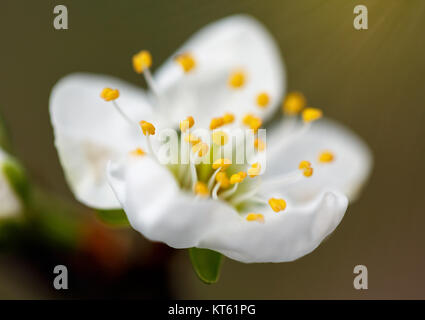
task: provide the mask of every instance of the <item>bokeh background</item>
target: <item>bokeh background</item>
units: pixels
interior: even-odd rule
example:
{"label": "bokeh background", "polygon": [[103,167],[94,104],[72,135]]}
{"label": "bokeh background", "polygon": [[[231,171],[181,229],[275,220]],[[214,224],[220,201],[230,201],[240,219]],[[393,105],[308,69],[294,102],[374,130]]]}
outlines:
{"label": "bokeh background", "polygon": [[[294,262],[277,264],[242,264],[228,259],[224,262],[220,282],[210,286],[202,284],[193,273],[186,250],[173,250],[158,244],[151,244],[133,231],[112,229],[88,218],[92,233],[88,252],[66,255],[45,245],[20,246],[18,250],[0,250],[0,298],[79,298],[92,297],[260,299],[328,299],[425,298],[425,248],[424,171],[425,153],[425,0],[364,0],[360,1],[344,0],[192,0],[86,1],[80,0],[42,1],[2,0],[0,14],[0,107],[11,133],[15,153],[27,168],[31,180],[69,204],[72,210],[71,218],[84,219],[79,216],[95,217],[94,212],[76,203],[66,184],[53,143],[53,137],[48,112],[48,99],[51,88],[60,77],[75,71],[83,71],[109,74],[144,86],[144,82],[131,70],[131,55],[141,49],[149,49],[154,57],[154,69],[194,32],[207,23],[234,13],[248,13],[262,21],[276,38],[287,66],[289,89],[303,91],[311,104],[323,108],[327,115],[347,125],[364,138],[374,152],[375,170],[359,201],[350,206],[343,221],[331,237],[312,253]],[[53,266],[70,263],[69,291],[53,290]],[[362,3],[369,8],[369,30],[359,32],[353,28],[353,7]],[[369,290],[359,291],[353,289],[353,267],[359,264],[367,265],[369,272]],[[69,30],[54,30],[53,25],[53,7],[59,4],[67,5],[69,14]]]}

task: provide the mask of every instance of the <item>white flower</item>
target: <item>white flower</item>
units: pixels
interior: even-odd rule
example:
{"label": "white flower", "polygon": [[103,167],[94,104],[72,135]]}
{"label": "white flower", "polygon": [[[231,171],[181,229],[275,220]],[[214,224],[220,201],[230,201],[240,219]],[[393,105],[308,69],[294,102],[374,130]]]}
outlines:
{"label": "white flower", "polygon": [[[270,35],[257,21],[245,16],[233,16],[209,25],[197,33],[172,56],[152,77],[149,70],[151,59],[149,52],[141,52],[132,59],[135,70],[144,74],[151,89],[148,93],[110,77],[79,74],[70,75],[59,81],[53,89],[50,101],[51,117],[55,134],[55,143],[68,181],[77,198],[84,203],[95,208],[108,209],[123,208],[132,226],[150,240],[165,242],[175,248],[195,247],[212,249],[241,262],[278,262],[294,260],[314,250],[337,226],[345,213],[349,199],[353,199],[368,176],[372,161],[370,152],[363,142],[347,129],[327,119],[316,120],[322,116],[320,110],[308,108],[303,111],[303,121],[297,115],[304,106],[303,97],[295,94],[288,96],[285,102],[286,119],[267,130],[267,157],[258,151],[258,163],[267,165],[263,173],[261,165],[231,166],[225,171],[193,165],[163,165],[157,159],[157,142],[154,135],[155,129],[176,128],[181,124],[182,134],[187,137],[189,128],[234,128],[242,124],[255,130],[274,114],[280,103],[286,85],[285,72],[277,47]],[[195,147],[211,147],[208,142],[189,141]],[[258,150],[264,149],[263,142],[259,139],[256,143]],[[127,157],[130,150],[137,150],[134,157]],[[142,136],[138,123],[142,120],[141,126],[146,137]],[[98,98],[101,91],[102,96],[108,103]]]}
{"label": "white flower", "polygon": [[20,199],[13,188],[11,184],[10,178],[5,171],[6,166],[11,163],[10,156],[4,151],[0,147],[0,220],[12,218],[17,217],[21,213],[22,209],[22,203]]}

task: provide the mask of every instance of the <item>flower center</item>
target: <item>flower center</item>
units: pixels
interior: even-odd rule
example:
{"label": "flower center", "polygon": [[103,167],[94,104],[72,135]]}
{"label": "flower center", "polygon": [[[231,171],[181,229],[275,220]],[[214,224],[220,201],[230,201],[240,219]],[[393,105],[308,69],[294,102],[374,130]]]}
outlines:
{"label": "flower center", "polygon": [[[287,204],[284,199],[272,197],[267,200],[258,196],[259,185],[269,188],[286,186],[313,175],[313,167],[309,161],[304,160],[291,172],[269,179],[265,182],[261,183],[261,176],[264,171],[260,161],[250,164],[248,154],[244,155],[242,162],[235,161],[234,157],[240,147],[247,147],[250,142],[254,151],[254,159],[261,159],[260,154],[266,151],[266,142],[259,136],[259,131],[263,123],[262,118],[252,113],[242,115],[239,119],[253,136],[251,140],[244,134],[241,142],[233,144],[233,136],[229,136],[228,127],[237,120],[233,113],[226,113],[219,117],[211,118],[207,138],[199,136],[192,131],[195,125],[195,120],[191,115],[180,121],[179,143],[177,163],[161,163],[158,152],[154,150],[151,139],[156,133],[156,129],[153,124],[145,120],[135,121],[126,114],[116,101],[121,96],[117,89],[105,88],[101,93],[101,97],[112,104],[119,114],[132,126],[137,125],[145,137],[148,152],[138,148],[128,153],[134,157],[151,156],[160,164],[165,165],[173,174],[182,189],[193,194],[197,198],[209,198],[226,202],[243,214],[245,204],[253,202],[269,206],[276,213],[286,210]],[[287,95],[281,108],[291,123],[290,138],[283,142],[290,143],[298,136],[309,130],[312,122],[322,117],[322,110],[314,108],[305,108],[307,99],[300,93],[295,92]],[[150,90],[159,98],[158,91],[149,69],[152,64],[152,58],[149,52],[144,50],[133,56],[133,68],[138,74],[143,74]],[[242,69],[236,69],[230,72],[227,85],[236,92],[243,90],[247,80],[247,74]],[[177,56],[175,60],[185,74],[191,72],[197,65],[195,58],[189,53],[184,53]],[[268,92],[260,90],[253,98],[253,102],[260,109],[268,108],[272,100]],[[325,150],[318,155],[318,163],[331,163],[334,159],[334,155],[330,150]],[[259,213],[250,213],[245,216],[247,221],[265,222],[264,214]],[[184,161],[183,146],[188,152],[188,161]],[[300,121],[297,117],[301,113],[302,125],[297,125]],[[222,156],[227,152],[231,157]]]}

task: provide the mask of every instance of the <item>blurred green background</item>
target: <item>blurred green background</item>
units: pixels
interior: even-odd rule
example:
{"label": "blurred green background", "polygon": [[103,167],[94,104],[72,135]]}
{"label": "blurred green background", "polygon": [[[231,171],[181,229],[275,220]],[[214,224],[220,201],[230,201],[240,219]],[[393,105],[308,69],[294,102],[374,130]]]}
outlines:
{"label": "blurred green background", "polygon": [[[375,154],[375,169],[359,201],[350,206],[343,221],[331,237],[312,253],[292,263],[246,265],[226,259],[219,284],[210,286],[204,285],[195,277],[185,250],[173,251],[163,263],[164,272],[158,275],[161,285],[153,296],[168,296],[176,298],[291,299],[319,299],[425,298],[425,212],[424,208],[425,116],[425,0],[369,0],[291,0],[194,0],[86,1],[80,0],[42,1],[2,0],[0,14],[0,69],[0,106],[11,131],[16,154],[28,169],[32,179],[47,189],[69,200],[82,210],[88,210],[77,204],[66,185],[53,143],[53,137],[48,112],[48,99],[51,88],[60,77],[75,71],[82,71],[110,74],[137,84],[145,85],[131,69],[130,56],[141,49],[149,49],[154,57],[154,69],[194,32],[207,23],[234,13],[248,13],[262,21],[276,38],[287,66],[289,89],[303,91],[311,104],[323,108],[327,115],[347,125],[365,139]],[[23,261],[0,253],[0,298],[61,298],[69,295],[52,290],[53,266],[62,262],[51,258],[44,271],[34,272],[28,259]],[[116,297],[149,297],[151,269],[128,275],[126,285],[114,287]],[[359,32],[353,28],[353,7],[362,3],[369,8],[369,30]],[[367,265],[369,272],[369,290],[359,291],[353,289],[353,267],[359,264]],[[54,30],[53,25],[53,7],[59,4],[67,5],[69,14],[69,30]],[[138,238],[138,248],[150,245],[132,230],[125,237]],[[83,287],[92,288],[97,284],[86,278]],[[70,292],[74,283],[82,279],[70,279]]]}

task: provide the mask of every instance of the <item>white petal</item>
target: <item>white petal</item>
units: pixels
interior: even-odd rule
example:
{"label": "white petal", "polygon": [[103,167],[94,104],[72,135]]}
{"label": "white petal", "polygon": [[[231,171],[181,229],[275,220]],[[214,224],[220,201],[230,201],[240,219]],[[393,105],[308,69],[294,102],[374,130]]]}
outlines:
{"label": "white petal", "polygon": [[106,76],[83,74],[72,74],[60,80],[53,88],[50,99],[50,113],[55,135],[55,144],[68,182],[76,197],[82,202],[88,206],[105,209],[118,208],[119,204],[106,180],[105,168],[108,161],[139,146],[143,146],[144,140],[136,126],[131,126],[118,112],[110,102],[105,102],[99,97],[103,88],[108,87],[120,89],[120,96],[117,100],[118,104],[130,118],[137,122],[143,119],[148,119],[152,117],[152,110],[142,90],[114,78]]}
{"label": "white petal", "polygon": [[130,222],[135,229],[151,240],[164,242],[173,247],[178,248],[200,247],[218,251],[233,259],[245,262],[278,262],[294,260],[314,250],[326,236],[330,234],[341,220],[347,207],[347,198],[339,192],[324,192],[310,203],[299,206],[292,206],[280,214],[264,208],[265,223],[249,222],[224,202],[208,199],[196,199],[191,195],[181,191],[170,171],[147,157],[137,162],[125,167],[111,166],[110,181],[122,202]]}
{"label": "white petal", "polygon": [[140,232],[150,240],[163,242],[175,248],[186,248],[196,246],[203,235],[214,225],[215,211],[219,211],[223,214],[227,213],[231,215],[235,213],[231,208],[224,204],[211,200],[196,199],[193,195],[181,191],[170,171],[165,167],[160,165],[146,155],[139,160],[127,165],[111,164],[109,174],[109,180],[118,198],[123,203],[123,207],[133,228]]}
{"label": "white petal", "polygon": [[[208,25],[191,37],[158,71],[155,76],[159,91],[164,100],[165,118],[172,121],[179,121],[189,115],[193,115],[198,125],[204,127],[208,126],[212,117],[221,116],[226,112],[232,112],[241,117],[246,113],[253,112],[265,119],[271,116],[278,105],[284,92],[286,83],[284,66],[277,45],[267,30],[261,24],[251,17],[242,15],[235,15]],[[248,77],[245,87],[239,90],[231,90],[228,86],[228,78],[231,72],[239,68],[244,69]],[[183,73],[182,68],[174,61],[175,55],[188,52],[194,56],[197,64],[195,68],[187,74]],[[262,91],[266,91],[272,100],[267,109],[261,109],[256,106],[256,95]]]}
{"label": "white petal", "polygon": [[288,207],[285,211],[277,213],[269,209],[263,212],[265,222],[261,223],[253,221],[247,221],[239,216],[222,214],[220,211],[214,212],[217,216],[215,220],[217,224],[211,233],[204,237],[198,246],[204,248],[209,248],[222,253],[232,259],[247,263],[256,262],[282,262],[295,260],[313,251],[336,227],[342,219],[347,208],[348,200],[341,192],[324,191],[309,203],[298,206]]}
{"label": "white petal", "polygon": [[8,157],[8,155],[0,149],[0,219],[12,217],[18,215],[22,210],[22,204],[21,202],[12,188],[8,180],[3,171],[3,166]]}
{"label": "white petal", "polygon": [[[355,200],[361,188],[366,181],[371,171],[373,160],[371,151],[361,138],[346,127],[328,119],[323,119],[313,123],[308,132],[287,144],[283,127],[272,129],[268,131],[267,167],[263,180],[273,179],[286,172],[296,170],[301,159],[311,161],[314,171],[313,177],[306,178],[292,186],[284,186],[283,189],[288,192],[290,197],[302,201],[313,197],[325,189],[336,189],[346,194],[351,201]],[[330,150],[336,156],[332,163],[318,163],[318,155],[325,150]]]}

